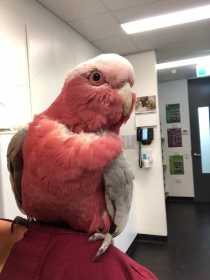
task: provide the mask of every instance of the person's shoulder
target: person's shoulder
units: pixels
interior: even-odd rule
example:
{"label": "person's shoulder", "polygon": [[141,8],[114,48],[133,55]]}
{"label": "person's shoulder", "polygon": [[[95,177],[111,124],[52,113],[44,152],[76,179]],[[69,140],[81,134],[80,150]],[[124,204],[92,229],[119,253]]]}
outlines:
{"label": "person's shoulder", "polygon": [[1,240],[7,238],[8,238],[8,237],[11,233],[11,221],[7,220],[4,220],[0,219],[0,238]]}
{"label": "person's shoulder", "polygon": [[0,219],[0,272],[1,272],[3,268],[8,256],[9,256],[11,250],[15,243],[23,238],[24,234],[27,230],[27,228],[23,226],[16,224],[14,224],[13,229],[11,231],[12,221]]}
{"label": "person's shoulder", "polygon": [[12,222],[13,221],[0,219],[0,243],[5,242],[3,241],[7,242],[11,241],[12,242],[16,242],[21,239],[23,238],[24,234],[27,230],[27,228],[21,225],[15,224],[14,223],[13,230],[13,231],[11,230]]}

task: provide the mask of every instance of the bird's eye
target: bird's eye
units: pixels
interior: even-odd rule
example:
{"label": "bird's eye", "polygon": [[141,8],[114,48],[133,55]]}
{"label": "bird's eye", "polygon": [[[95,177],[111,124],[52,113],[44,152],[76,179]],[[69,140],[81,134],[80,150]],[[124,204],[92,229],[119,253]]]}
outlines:
{"label": "bird's eye", "polygon": [[103,76],[101,72],[100,71],[96,71],[96,70],[92,72],[89,77],[89,82],[90,80],[91,84],[97,86],[103,84],[105,81]]}

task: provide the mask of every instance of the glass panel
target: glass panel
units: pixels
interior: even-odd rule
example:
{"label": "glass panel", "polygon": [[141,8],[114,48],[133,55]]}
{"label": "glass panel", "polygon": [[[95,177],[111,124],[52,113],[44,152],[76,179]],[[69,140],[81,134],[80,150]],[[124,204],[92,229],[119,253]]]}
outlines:
{"label": "glass panel", "polygon": [[201,158],[202,168],[202,173],[210,173],[210,133],[209,114],[209,107],[199,107],[198,110],[199,125],[200,141]]}

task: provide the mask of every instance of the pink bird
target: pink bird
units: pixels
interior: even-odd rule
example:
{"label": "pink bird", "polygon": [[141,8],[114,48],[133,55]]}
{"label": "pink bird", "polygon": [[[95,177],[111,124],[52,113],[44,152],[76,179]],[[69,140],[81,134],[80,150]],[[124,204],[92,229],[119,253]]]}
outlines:
{"label": "pink bird", "polygon": [[[8,152],[8,164],[14,189],[19,206],[28,216],[44,222],[65,222],[74,230],[93,234],[90,239],[94,240],[102,238],[106,241],[98,251],[97,256],[103,253],[107,248],[111,239],[109,233],[113,224],[115,228],[115,235],[119,234],[125,226],[125,217],[130,206],[133,177],[126,170],[121,177],[120,173],[125,165],[122,156],[122,143],[118,133],[122,124],[127,121],[135,103],[135,97],[131,88],[134,82],[134,71],[130,63],[123,57],[113,54],[105,54],[96,57],[76,67],[67,78],[60,94],[49,108],[35,117],[26,130],[15,136],[10,145]],[[112,202],[118,199],[123,183],[121,185],[122,176],[126,181],[126,176],[130,178],[125,185],[130,187],[119,202],[119,207]],[[114,162],[120,172],[116,175],[113,171]],[[128,200],[125,211],[124,200]],[[115,187],[114,181],[120,186]]]}

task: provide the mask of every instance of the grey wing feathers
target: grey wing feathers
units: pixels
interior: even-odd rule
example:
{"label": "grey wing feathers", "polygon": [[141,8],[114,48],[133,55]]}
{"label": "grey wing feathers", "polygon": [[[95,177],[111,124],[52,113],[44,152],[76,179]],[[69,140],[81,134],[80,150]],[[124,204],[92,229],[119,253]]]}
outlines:
{"label": "grey wing feathers", "polygon": [[123,154],[120,154],[104,171],[105,196],[107,208],[110,215],[111,216],[116,227],[116,230],[113,235],[117,235],[122,232],[127,222],[132,200],[133,186],[133,182],[134,176]]}
{"label": "grey wing feathers", "polygon": [[10,179],[15,197],[18,206],[22,211],[21,206],[22,204],[21,189],[22,172],[23,168],[23,160],[22,149],[24,141],[24,140],[27,130],[26,128],[23,128],[16,133],[11,140],[8,147],[7,154],[7,165],[10,175]]}

